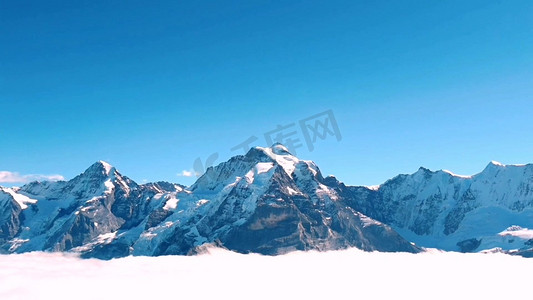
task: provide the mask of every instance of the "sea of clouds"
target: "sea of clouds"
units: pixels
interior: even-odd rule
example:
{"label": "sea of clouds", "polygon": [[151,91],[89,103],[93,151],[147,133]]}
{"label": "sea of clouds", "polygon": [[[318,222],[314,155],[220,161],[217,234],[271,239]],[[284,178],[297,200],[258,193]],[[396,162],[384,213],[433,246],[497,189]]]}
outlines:
{"label": "sea of clouds", "polygon": [[94,259],[81,259],[71,255],[38,252],[12,255],[0,255],[0,299],[262,299],[480,299],[504,299],[521,298],[531,294],[531,271],[533,267],[533,260],[501,254],[467,254],[432,251],[420,254],[365,252],[356,249],[326,252],[295,252],[278,256],[245,255],[212,248],[208,253],[195,256],[129,257],[105,261]]}

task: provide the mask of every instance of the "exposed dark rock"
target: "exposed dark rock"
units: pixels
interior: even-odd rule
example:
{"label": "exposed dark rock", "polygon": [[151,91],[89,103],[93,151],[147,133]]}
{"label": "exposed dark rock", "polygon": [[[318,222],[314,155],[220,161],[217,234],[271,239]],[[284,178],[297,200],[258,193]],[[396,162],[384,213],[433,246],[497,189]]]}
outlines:
{"label": "exposed dark rock", "polygon": [[478,240],[474,238],[472,238],[457,243],[457,245],[459,248],[461,252],[466,253],[475,251],[479,246],[481,244],[481,240]]}

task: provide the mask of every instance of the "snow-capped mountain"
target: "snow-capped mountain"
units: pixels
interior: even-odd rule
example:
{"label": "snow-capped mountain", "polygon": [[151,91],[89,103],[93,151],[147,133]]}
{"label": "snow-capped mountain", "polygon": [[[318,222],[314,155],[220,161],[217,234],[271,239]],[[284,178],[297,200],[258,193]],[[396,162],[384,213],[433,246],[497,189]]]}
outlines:
{"label": "snow-capped mountain", "polygon": [[154,183],[138,185],[105,162],[97,162],[80,175],[67,182],[34,182],[17,189],[2,188],[0,192],[1,239],[3,252],[22,252],[38,250],[79,252],[88,257],[109,258],[130,255],[194,254],[202,244],[211,243],[244,253],[279,254],[294,250],[325,250],[355,247],[366,250],[419,252],[420,248],[407,241],[387,225],[373,219],[346,205],[336,190],[329,186],[314,163],[296,158],[283,145],[277,144],[269,148],[253,147],[246,155],[237,156],[215,167],[211,167],[189,188],[167,183]]}
{"label": "snow-capped mountain", "polygon": [[421,167],[416,173],[409,175],[400,175],[375,188],[337,186],[338,192],[343,195],[343,199],[349,199],[348,206],[380,221],[390,225],[404,237],[420,246],[453,251],[470,252],[498,248],[502,251],[523,254],[529,253],[533,245],[533,230],[527,230],[533,227],[533,165],[505,165],[492,161],[481,173],[471,176],[460,176],[444,170],[434,172]]}
{"label": "snow-capped mountain", "polygon": [[[2,209],[3,222],[1,239],[6,241],[2,248],[10,252],[21,252],[39,250],[64,251],[92,243],[120,229],[124,230],[133,227],[142,221],[148,213],[152,210],[153,202],[148,200],[163,189],[160,184],[138,185],[127,177],[123,176],[114,168],[108,164],[100,161],[89,167],[86,171],[67,182],[63,181],[55,182],[33,182],[16,189],[2,188],[0,194]],[[168,183],[169,193],[175,192]],[[181,190],[182,187],[177,186],[173,188]]]}
{"label": "snow-capped mountain", "polygon": [[294,156],[280,143],[268,148],[254,147],[245,155],[236,156],[225,162],[210,168],[190,187],[164,182],[137,184],[105,162],[99,161],[70,181],[48,182],[33,182],[18,188],[0,188],[0,251],[7,253],[41,250],[78,252],[87,257],[111,258],[129,255],[148,255],[191,254],[201,250],[203,244],[213,244],[243,253],[279,254],[295,250],[328,250],[355,247],[366,250],[419,252],[424,247],[455,251],[499,251],[529,256],[533,253],[533,222],[533,165],[503,165],[492,161],[479,175],[460,176],[447,171],[431,171],[422,167],[412,175],[399,175],[377,187],[347,186],[332,176],[324,178],[319,169],[312,161],[301,160]]}

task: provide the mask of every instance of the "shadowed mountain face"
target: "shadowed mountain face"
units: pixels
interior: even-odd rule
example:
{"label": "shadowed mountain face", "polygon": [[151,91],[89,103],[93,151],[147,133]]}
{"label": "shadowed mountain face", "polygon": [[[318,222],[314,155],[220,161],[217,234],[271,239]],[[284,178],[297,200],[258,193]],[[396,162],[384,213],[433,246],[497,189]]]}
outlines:
{"label": "shadowed mountain face", "polygon": [[85,257],[111,258],[132,255],[194,255],[203,244],[213,244],[243,253],[280,254],[296,250],[330,250],[356,247],[365,250],[418,252],[422,249],[415,245],[467,252],[499,247],[504,251],[515,249],[512,253],[528,253],[533,244],[528,238],[533,202],[533,168],[529,166],[504,166],[492,162],[481,174],[470,177],[461,177],[445,171],[432,172],[423,168],[411,175],[400,175],[375,188],[346,186],[333,177],[324,178],[314,162],[301,160],[290,154],[284,146],[277,144],[269,148],[254,147],[245,155],[237,156],[215,167],[211,167],[189,188],[165,182],[138,185],[105,162],[97,162],[80,175],[67,182],[33,182],[20,188],[0,188],[0,246],[3,253],[35,251],[68,251],[81,253]]}

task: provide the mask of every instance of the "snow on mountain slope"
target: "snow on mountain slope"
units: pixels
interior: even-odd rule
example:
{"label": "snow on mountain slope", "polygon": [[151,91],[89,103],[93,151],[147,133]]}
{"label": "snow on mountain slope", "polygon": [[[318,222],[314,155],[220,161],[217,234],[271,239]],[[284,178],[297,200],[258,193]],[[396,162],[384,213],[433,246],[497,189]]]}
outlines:
{"label": "snow on mountain slope", "polygon": [[2,247],[4,251],[24,252],[38,250],[65,251],[97,241],[108,242],[110,239],[102,239],[102,235],[108,235],[122,228],[131,227],[142,220],[146,211],[151,210],[152,201],[146,201],[145,194],[149,196],[156,193],[149,188],[142,188],[126,177],[121,175],[117,170],[108,164],[100,161],[89,167],[86,171],[67,182],[63,181],[55,182],[32,182],[15,191],[17,196],[26,206],[20,215],[21,222],[16,241],[10,241]]}
{"label": "snow on mountain slope", "polygon": [[191,187],[164,182],[158,182],[139,185],[105,162],[99,161],[71,180],[54,182],[33,182],[16,189],[0,188],[0,251],[8,253],[40,250],[80,252],[84,257],[111,258],[132,255],[194,254],[203,244],[212,244],[242,253],[280,254],[296,250],[328,250],[355,247],[365,250],[420,252],[419,246],[466,252],[493,249],[526,256],[533,255],[533,241],[527,228],[533,228],[533,165],[503,165],[492,161],[481,173],[471,176],[460,176],[447,171],[431,171],[422,167],[412,175],[400,175],[376,187],[350,187],[330,176],[324,178],[315,163],[294,157],[281,143],[267,148],[257,147],[207,170]]}
{"label": "snow on mountain slope", "polygon": [[67,182],[34,182],[26,185],[16,192],[17,199],[27,207],[12,205],[17,203],[11,194],[8,202],[14,209],[6,209],[5,220],[16,219],[19,223],[11,222],[5,242],[1,249],[6,252],[23,252],[37,250],[81,252],[85,257],[110,258],[129,255],[189,254],[205,243],[216,244],[242,253],[255,252],[269,254],[277,254],[295,250],[323,250],[356,247],[366,250],[417,252],[421,250],[404,239],[388,226],[374,220],[342,204],[336,191],[328,187],[314,162],[299,160],[282,145],[277,144],[269,148],[254,147],[245,155],[236,156],[225,162],[210,168],[189,188],[167,183],[154,183],[139,185],[119,173],[113,166],[101,161],[92,165],[83,173]]}
{"label": "snow on mountain slope", "polygon": [[403,236],[421,246],[465,252],[478,251],[497,247],[505,250],[520,249],[528,246],[529,241],[523,238],[509,238],[498,234],[514,224],[529,228],[533,227],[533,165],[505,165],[491,161],[481,173],[471,176],[460,176],[447,171],[432,171],[422,168],[411,175],[400,175],[386,182],[377,190],[371,191],[362,187],[353,187],[345,189],[350,196],[350,206],[376,219],[391,225]]}
{"label": "snow on mountain slope", "polygon": [[32,199],[24,195],[20,194],[16,192],[18,189],[0,187],[0,191],[7,193],[15,200],[20,207],[22,209],[26,209],[28,206],[28,204],[34,204],[38,201],[34,199]]}

